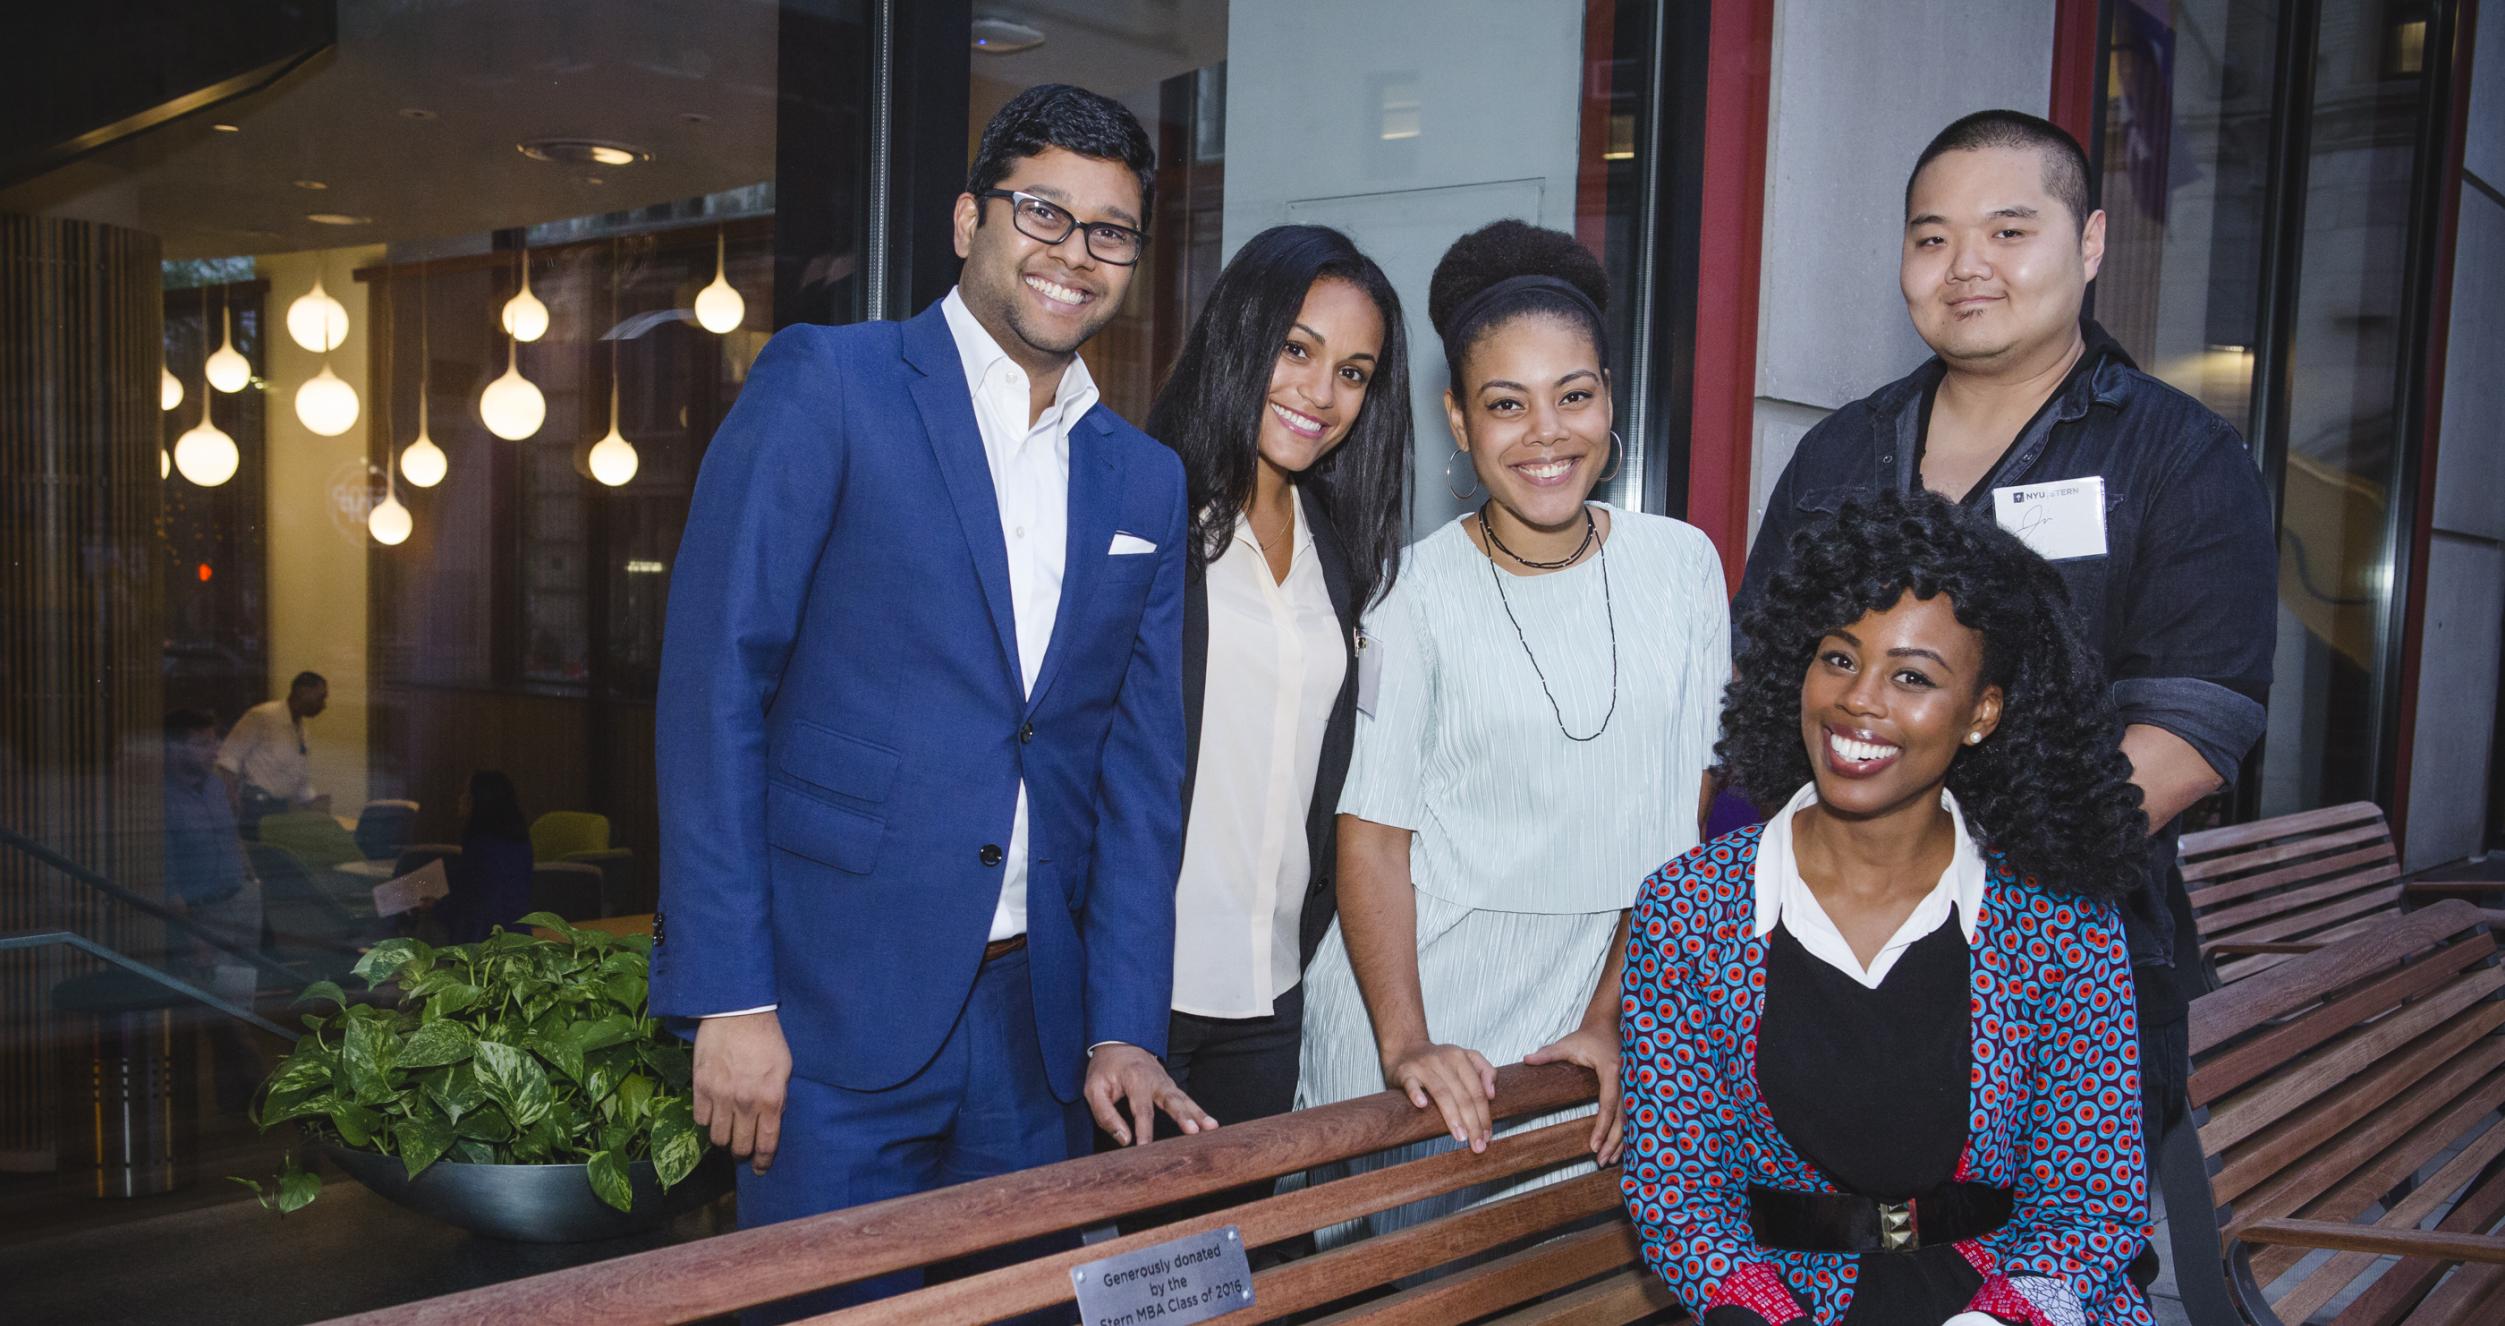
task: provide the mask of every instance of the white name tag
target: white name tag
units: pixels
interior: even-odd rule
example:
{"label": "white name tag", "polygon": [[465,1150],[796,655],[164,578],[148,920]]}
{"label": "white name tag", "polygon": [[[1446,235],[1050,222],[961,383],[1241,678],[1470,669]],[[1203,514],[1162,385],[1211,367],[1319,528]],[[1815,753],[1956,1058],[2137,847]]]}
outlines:
{"label": "white name tag", "polygon": [[1356,707],[1370,718],[1374,715],[1380,680],[1382,649],[1381,642],[1370,637],[1362,629],[1357,632],[1355,640],[1358,680]]}
{"label": "white name tag", "polygon": [[2101,475],[2044,484],[2001,487],[1992,491],[1996,521],[2048,561],[2103,556],[2108,552],[2103,481]]}

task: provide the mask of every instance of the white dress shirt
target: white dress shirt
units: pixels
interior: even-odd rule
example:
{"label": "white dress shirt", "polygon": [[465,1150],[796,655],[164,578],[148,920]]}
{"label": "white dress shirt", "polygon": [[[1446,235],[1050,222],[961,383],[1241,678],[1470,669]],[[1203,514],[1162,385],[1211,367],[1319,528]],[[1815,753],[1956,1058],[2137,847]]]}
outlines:
{"label": "white dress shirt", "polygon": [[[1029,425],[1031,380],[965,306],[954,287],[941,306],[963,367],[992,483],[1006,550],[1022,688],[1030,694],[1052,638],[1066,558],[1069,429],[1097,403],[1099,393],[1084,362],[1074,356],[1061,376],[1053,404]],[[1029,851],[1029,811],[1025,786],[1021,780],[1001,868],[1004,882],[988,937],[995,941],[1025,934]],[[733,1016],[775,1010],[779,1004],[708,1015]]]}
{"label": "white dress shirt", "polygon": [[[1094,406],[1100,395],[1084,362],[1074,356],[1060,378],[1053,404],[1029,424],[1031,380],[967,308],[956,288],[941,303],[963,367],[992,480],[1006,551],[1022,686],[1031,693],[1053,634],[1066,559],[1069,429]],[[989,936],[996,941],[1025,933],[1029,855],[1029,813],[1026,789],[1020,782],[1003,868],[1003,887]]]}
{"label": "white dress shirt", "polygon": [[1209,644],[1198,753],[1177,893],[1173,1009],[1209,1018],[1247,1018],[1271,1015],[1275,999],[1299,983],[1302,908],[1312,873],[1306,829],[1326,727],[1347,672],[1346,653],[1300,497],[1290,488],[1295,530],[1286,581],[1275,581],[1248,518],[1239,516],[1232,540],[1205,572]]}
{"label": "white dress shirt", "polygon": [[252,706],[237,720],[221,745],[216,761],[217,767],[239,777],[243,784],[292,803],[306,802],[315,796],[309,773],[309,755],[302,722],[291,713],[284,698]]}
{"label": "white dress shirt", "polygon": [[1780,924],[1810,955],[1872,990],[1879,987],[1907,948],[1941,928],[1954,914],[1969,945],[1975,939],[1987,876],[1981,853],[1953,795],[1943,787],[1940,798],[1956,827],[1954,854],[1947,869],[1865,969],[1800,874],[1793,846],[1793,820],[1797,813],[1817,800],[1815,782],[1805,785],[1764,827],[1754,864],[1755,912],[1754,936],[1762,939]]}

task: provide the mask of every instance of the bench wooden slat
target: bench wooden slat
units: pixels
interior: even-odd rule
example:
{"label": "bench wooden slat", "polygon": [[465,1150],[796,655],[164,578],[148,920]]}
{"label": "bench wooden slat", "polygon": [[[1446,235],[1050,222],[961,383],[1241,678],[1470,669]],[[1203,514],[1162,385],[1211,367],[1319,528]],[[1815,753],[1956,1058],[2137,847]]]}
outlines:
{"label": "bench wooden slat", "polygon": [[2382,818],[2381,808],[2372,801],[2357,801],[2244,824],[2191,832],[2181,836],[2179,850],[2183,855],[2211,854],[2298,833]]}
{"label": "bench wooden slat", "polygon": [[1593,1284],[1494,1319],[1490,1326],[1622,1326],[1651,1318],[1680,1326],[1694,1326],[1687,1316],[1667,1317],[1681,1308],[1677,1299],[1649,1268],[1642,1265],[1608,1276]]}
{"label": "bench wooden slat", "polygon": [[1348,1220],[1463,1188],[1570,1161],[1588,1153],[1588,1118],[1566,1120],[1509,1137],[1482,1154],[1459,1148],[1403,1164],[1378,1168],[1325,1184],[1295,1189],[1230,1208],[935,1285],[815,1319],[848,1326],[964,1319],[987,1310],[1003,1316],[1032,1311],[1072,1300],[1070,1273],[1076,1266],[1171,1240],[1235,1225],[1248,1250],[1281,1242]]}
{"label": "bench wooden slat", "polygon": [[[2336,1320],[2354,1326],[2398,1326],[2402,1323],[2441,1320],[2445,1304],[2425,1301],[2459,1259],[2437,1256],[2409,1256],[2386,1268]],[[2459,1234],[2466,1231],[2478,1237],[2505,1209],[2505,1176],[2493,1176],[2489,1182],[2465,1197],[2434,1231],[2411,1231],[2415,1233]]]}
{"label": "bench wooden slat", "polygon": [[[2211,1184],[2220,1203],[2234,1203],[2274,1174],[2297,1179],[2319,1173],[2332,1181],[2369,1163],[2388,1140],[2406,1131],[2408,1120],[2452,1101],[2445,1089],[2471,1087],[2505,1059],[2505,1044],[2487,1035],[2505,1021],[2505,1003],[2490,1002],[2467,1018],[2451,1019],[2403,1053],[2393,1053],[2335,1091],[2324,1092],[2240,1147],[2221,1148],[2222,1163]],[[2302,1195],[2309,1202],[2330,1185]]]}
{"label": "bench wooden slat", "polygon": [[2464,1267],[2427,1299],[2420,1310],[2404,1322],[2403,1326],[2492,1326],[2505,1318],[2505,1267],[2484,1266]]}
{"label": "bench wooden slat", "polygon": [[1269,1321],[1323,1306],[1376,1287],[1582,1219],[1622,1209],[1618,1175],[1612,1171],[1600,1171],[1466,1209],[1429,1222],[1367,1238],[1255,1274],[1256,1303],[1229,1318],[1230,1326]]}
{"label": "bench wooden slat", "polygon": [[[2465,1149],[2443,1165],[2415,1191],[2393,1205],[2375,1224],[2387,1228],[2415,1228],[2464,1187],[2491,1161],[2505,1154],[2505,1123],[2485,1129]],[[2291,1293],[2273,1300],[2274,1310],[2287,1320],[2306,1321],[2379,1260],[2374,1254],[2345,1252],[2335,1255],[2309,1275]],[[2256,1258],[2255,1276],[2261,1280],[2261,1269]]]}
{"label": "bench wooden slat", "polygon": [[2203,911],[2198,916],[2203,935],[2214,934],[2223,940],[2239,938],[2238,930],[2253,923],[2391,883],[2399,877],[2397,865],[2389,864],[2377,869],[2346,874],[2281,890],[2259,898]]}
{"label": "bench wooden slat", "polygon": [[[1399,1092],[1385,1093],[971,1183],[534,1276],[344,1319],[370,1326],[445,1326],[483,1321],[529,1321],[534,1326],[614,1326],[618,1322],[688,1322],[1038,1236],[1098,1225],[1140,1212],[1445,1133],[1437,1112],[1417,1109]],[[1506,1120],[1544,1114],[1591,1100],[1595,1089],[1590,1073],[1572,1065],[1514,1065],[1499,1068],[1496,1110]]]}
{"label": "bench wooden slat", "polygon": [[[2240,1221],[2268,1218],[2357,1219],[2466,1135],[2505,1098],[2505,1053],[2490,1045],[2474,1060],[2448,1066],[2420,1092],[2407,1096],[2378,1117],[2358,1121],[2355,1133],[2299,1166],[2271,1178],[2234,1203],[2235,1216],[2227,1226],[2231,1234]],[[2283,1248],[2255,1253],[2255,1274],[2264,1283],[2284,1272],[2301,1255]],[[2361,1153],[2372,1157],[2358,1164]]]}
{"label": "bench wooden slat", "polygon": [[1624,1220],[1616,1220],[1559,1237],[1322,1318],[1316,1326],[1348,1326],[1359,1321],[1380,1326],[1440,1326],[1516,1306],[1639,1261],[1640,1253],[1633,1227]]}
{"label": "bench wooden slat", "polygon": [[2303,861],[2337,849],[2380,843],[2386,851],[2390,848],[2388,828],[2379,821],[2362,827],[2300,838],[2228,857],[2215,857],[2179,865],[2188,882],[2196,878],[2202,881],[2219,879],[2236,872],[2251,871]]}
{"label": "bench wooden slat", "polygon": [[2483,933],[2460,940],[2416,963],[2379,978],[2323,1007],[2316,1016],[2284,1025],[2204,1062],[2188,1079],[2188,1092],[2195,1103],[2207,1106],[2229,1092],[2278,1067],[2374,1013],[2425,994],[2496,949],[2494,940]]}
{"label": "bench wooden slat", "polygon": [[2344,984],[2361,976],[2378,973],[2407,956],[2479,926],[2483,922],[2478,910],[2462,903],[2445,903],[2395,918],[2340,946],[2289,959],[2271,970],[2200,997],[2194,1004],[2187,1029],[2191,1052],[2196,1059],[2286,1013],[2292,998],[2309,998],[2309,992]]}
{"label": "bench wooden slat", "polygon": [[2224,1098],[2199,1133],[2205,1150],[2215,1155],[2369,1068],[2382,1058],[2505,984],[2505,969],[2487,966],[2418,1001],[2352,1031],[2305,1058],[2289,1070]]}
{"label": "bench wooden slat", "polygon": [[[2203,913],[2264,889],[2300,883],[2355,867],[2390,868],[2397,874],[2397,860],[2389,841],[2371,844],[2364,848],[2326,858],[2310,860],[2276,870],[2235,877],[2218,877],[2215,881],[2187,891],[2196,911]],[[2187,873],[2187,886],[2194,881]],[[2201,878],[2213,878],[2215,871]]]}
{"label": "bench wooden slat", "polygon": [[2359,1226],[2346,1222],[2284,1219],[2257,1222],[2245,1228],[2239,1237],[2246,1243],[2282,1244],[2316,1250],[2354,1251],[2383,1256],[2422,1256],[2505,1265],[2505,1236],[2444,1230],[2396,1230]]}
{"label": "bench wooden slat", "polygon": [[2370,914],[2398,912],[2401,895],[2398,885],[2386,885],[2369,892],[2352,894],[2334,901],[2301,908],[2260,923],[2249,924],[2232,933],[2217,937],[2251,943],[2310,937],[2329,926]]}

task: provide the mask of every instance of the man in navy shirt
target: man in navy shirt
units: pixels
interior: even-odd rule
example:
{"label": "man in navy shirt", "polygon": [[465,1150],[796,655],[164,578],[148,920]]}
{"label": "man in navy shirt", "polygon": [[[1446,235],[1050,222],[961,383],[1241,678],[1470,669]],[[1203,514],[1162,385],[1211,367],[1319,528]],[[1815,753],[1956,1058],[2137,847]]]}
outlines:
{"label": "man in navy shirt", "polygon": [[2197,943],[2174,852],[2181,813],[2229,780],[2263,731],[2274,631],[2276,564],[2270,510],[2250,455],[2231,425],[2197,402],[2145,373],[2081,309],[2104,250],[2105,214],[2088,207],[2088,162],[2075,140],[2049,122],[2013,111],[1984,111],[1952,123],[1921,153],[1908,184],[1900,282],[1911,319],[1936,356],[1906,377],[1836,411],[1805,436],[1772,491],[1738,596],[1743,611],[1789,559],[1791,535],[1858,493],[1920,486],[1987,510],[2052,561],[2066,582],[2086,638],[2102,657],[2151,829],[2147,888],[2125,909],[2142,1027],[2144,1088],[2150,1149],[2183,1110],[2186,999],[2198,988]]}

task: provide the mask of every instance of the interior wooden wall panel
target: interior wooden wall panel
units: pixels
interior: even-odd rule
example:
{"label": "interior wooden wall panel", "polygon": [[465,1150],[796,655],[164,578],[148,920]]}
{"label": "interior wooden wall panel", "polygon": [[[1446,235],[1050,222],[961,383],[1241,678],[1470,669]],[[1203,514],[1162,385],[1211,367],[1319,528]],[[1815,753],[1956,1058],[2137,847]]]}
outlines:
{"label": "interior wooden wall panel", "polygon": [[[150,234],[98,224],[0,214],[0,821],[135,889],[161,888],[160,744],[162,620],[156,549],[160,511],[158,375],[162,322],[158,239]],[[0,954],[0,1170],[50,1167],[57,1156],[58,1093],[50,988],[81,968],[55,952]],[[14,853],[0,852],[0,932],[64,927],[126,951],[160,947],[160,929]]]}

